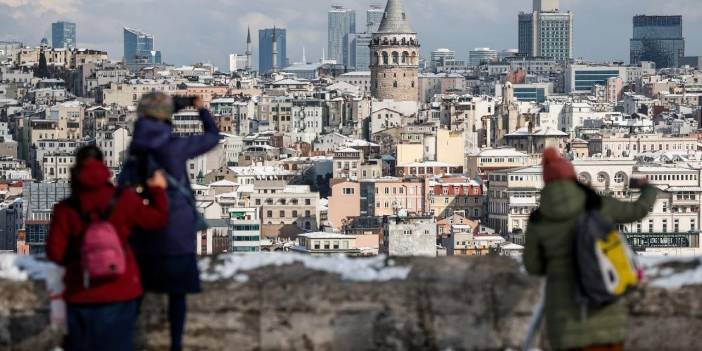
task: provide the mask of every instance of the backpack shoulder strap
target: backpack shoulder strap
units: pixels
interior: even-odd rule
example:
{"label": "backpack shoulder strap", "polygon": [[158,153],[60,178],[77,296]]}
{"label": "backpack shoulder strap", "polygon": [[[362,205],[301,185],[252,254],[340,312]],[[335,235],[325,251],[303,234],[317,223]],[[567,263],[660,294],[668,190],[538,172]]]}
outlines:
{"label": "backpack shoulder strap", "polygon": [[114,210],[123,191],[123,187],[116,187],[115,191],[107,207],[100,216],[103,221],[106,221],[111,215]]}
{"label": "backpack shoulder strap", "polygon": [[169,186],[172,186],[192,204],[196,203],[195,202],[194,195],[191,189],[187,185],[187,178],[183,178],[182,180],[179,180],[175,177],[169,173],[164,170],[162,170]]}
{"label": "backpack shoulder strap", "polygon": [[92,222],[92,220],[88,214],[84,212],[83,211],[80,204],[80,200],[78,196],[74,194],[72,194],[68,200],[67,201],[67,202],[71,208],[75,210],[81,220],[82,221],[86,224],[88,224]]}
{"label": "backpack shoulder strap", "polygon": [[595,192],[592,188],[579,182],[577,182],[578,187],[585,192],[586,198],[586,210],[598,210],[602,208],[602,199],[600,195]]}

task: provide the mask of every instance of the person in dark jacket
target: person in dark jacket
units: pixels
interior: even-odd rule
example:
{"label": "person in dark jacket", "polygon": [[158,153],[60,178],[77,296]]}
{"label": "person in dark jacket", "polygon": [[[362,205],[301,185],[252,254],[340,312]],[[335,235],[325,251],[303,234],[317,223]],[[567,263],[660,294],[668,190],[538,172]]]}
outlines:
{"label": "person in dark jacket", "polygon": [[575,224],[578,218],[586,209],[586,202],[599,204],[599,212],[613,224],[623,224],[638,221],[647,216],[657,197],[657,189],[643,180],[632,180],[632,186],[642,189],[638,200],[631,202],[624,202],[608,197],[600,196],[587,186],[578,183],[576,173],[571,163],[560,156],[555,149],[546,149],[543,158],[543,178],[545,186],[541,192],[540,206],[530,217],[526,233],[526,242],[523,259],[525,267],[530,274],[546,276],[546,290],[545,311],[548,339],[552,348],[558,350],[604,350],[615,351],[622,350],[627,330],[627,308],[623,299],[604,307],[588,310],[584,317],[582,307],[576,300],[575,294],[577,285],[573,253]]}
{"label": "person in dark jacket", "polygon": [[139,195],[129,189],[122,190],[117,197],[108,220],[114,227],[125,248],[126,271],[117,277],[92,281],[87,288],[84,284],[83,269],[80,258],[80,252],[83,236],[88,225],[78,212],[78,207],[82,213],[94,218],[105,212],[115,195],[116,189],[110,182],[111,174],[103,162],[103,156],[99,149],[93,146],[80,148],[76,155],[76,164],[71,172],[72,198],[60,202],[55,206],[47,239],[46,252],[49,259],[59,265],[65,267],[65,285],[64,298],[67,304],[68,335],[66,339],[66,350],[130,350],[134,349],[133,336],[137,313],[137,302],[143,291],[135,257],[128,244],[128,237],[134,227],[152,230],[163,228],[167,221],[167,198],[165,193],[166,181],[162,174],[158,172],[147,182],[153,195],[149,207]]}
{"label": "person in dark jacket", "polygon": [[[168,310],[171,338],[171,350],[182,350],[182,336],[185,324],[186,310],[186,294],[200,292],[201,288],[196,256],[196,234],[197,216],[191,200],[178,190],[178,185],[169,183],[169,221],[165,229],[154,233],[140,233],[134,236],[132,242],[141,271],[144,287],[147,292],[168,294]],[[139,118],[135,124],[133,140],[130,146],[130,153],[139,154],[148,154],[158,167],[163,169],[172,178],[189,192],[191,191],[190,180],[186,164],[188,160],[206,153],[215,147],[219,141],[219,131],[215,122],[198,97],[194,101],[194,108],[198,111],[204,133],[190,136],[178,136],[174,134],[170,119],[174,111],[172,99],[163,93],[150,93],[143,96],[138,107]]]}

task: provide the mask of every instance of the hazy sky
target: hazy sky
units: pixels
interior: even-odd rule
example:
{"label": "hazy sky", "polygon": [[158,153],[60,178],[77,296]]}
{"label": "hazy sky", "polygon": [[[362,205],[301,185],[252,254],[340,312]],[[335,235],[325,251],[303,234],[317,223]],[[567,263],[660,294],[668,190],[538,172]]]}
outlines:
{"label": "hazy sky", "polygon": [[[27,45],[37,45],[42,37],[50,38],[50,23],[58,19],[77,22],[77,40],[80,47],[106,49],[111,57],[117,59],[122,57],[122,27],[129,26],[154,34],[156,48],[162,50],[164,59],[167,63],[184,64],[195,62],[212,62],[227,71],[228,53],[243,53],[245,49],[245,35],[247,26],[251,26],[255,49],[257,45],[257,29],[275,25],[288,29],[287,53],[292,62],[299,61],[305,46],[308,60],[317,60],[327,45],[327,11],[333,3],[357,9],[357,28],[364,28],[366,10],[369,4],[384,4],[384,0],[115,0],[0,0],[0,40],[21,40]],[[475,47],[517,48],[517,15],[519,11],[531,11],[531,0],[405,0],[406,11],[413,27],[418,33],[424,56],[434,48],[444,47],[456,50],[458,56],[466,59],[468,50]],[[628,62],[629,41],[632,30],[632,16],[636,14],[682,14],[688,55],[702,55],[702,39],[698,34],[702,29],[702,0],[561,0],[561,9],[575,12],[574,44],[576,57],[600,61],[622,60]]]}

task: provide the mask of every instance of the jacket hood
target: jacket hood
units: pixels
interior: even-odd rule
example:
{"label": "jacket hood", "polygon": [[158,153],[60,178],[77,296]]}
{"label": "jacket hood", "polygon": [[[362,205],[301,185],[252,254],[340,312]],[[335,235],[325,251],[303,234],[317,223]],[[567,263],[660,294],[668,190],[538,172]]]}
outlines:
{"label": "jacket hood", "polygon": [[574,181],[570,180],[559,180],[551,183],[544,187],[541,193],[539,212],[546,218],[558,221],[569,219],[577,216],[585,210],[587,195],[583,189]]}
{"label": "jacket hood", "polygon": [[159,148],[168,142],[171,136],[172,129],[171,125],[149,118],[143,117],[138,119],[135,125],[132,143],[133,146],[138,148],[150,150]]}
{"label": "jacket hood", "polygon": [[82,189],[88,191],[103,187],[108,184],[112,176],[110,171],[103,162],[96,160],[87,160],[84,164],[79,174],[78,179]]}

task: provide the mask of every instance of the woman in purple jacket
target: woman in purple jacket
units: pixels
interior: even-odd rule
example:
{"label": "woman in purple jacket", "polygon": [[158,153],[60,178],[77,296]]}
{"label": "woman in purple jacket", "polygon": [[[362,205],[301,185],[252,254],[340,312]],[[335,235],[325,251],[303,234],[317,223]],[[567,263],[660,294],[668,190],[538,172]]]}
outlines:
{"label": "woman in purple jacket", "polygon": [[219,141],[219,131],[208,110],[203,107],[202,101],[197,97],[192,104],[198,112],[203,125],[204,134],[188,136],[178,136],[173,134],[171,119],[174,110],[172,98],[162,93],[148,93],[143,96],[138,107],[139,118],[135,124],[133,139],[129,149],[131,154],[149,155],[149,159],[166,172],[169,179],[168,195],[169,205],[169,220],[166,229],[156,233],[151,232],[134,235],[132,242],[140,268],[144,290],[148,292],[168,294],[168,310],[171,338],[171,350],[181,350],[186,313],[186,294],[201,292],[196,255],[196,234],[198,219],[193,204],[193,198],[184,194],[191,192],[189,177],[186,165],[188,160],[206,153],[215,147]]}

